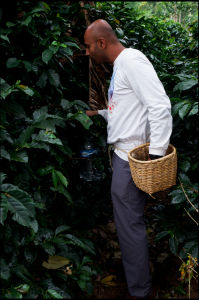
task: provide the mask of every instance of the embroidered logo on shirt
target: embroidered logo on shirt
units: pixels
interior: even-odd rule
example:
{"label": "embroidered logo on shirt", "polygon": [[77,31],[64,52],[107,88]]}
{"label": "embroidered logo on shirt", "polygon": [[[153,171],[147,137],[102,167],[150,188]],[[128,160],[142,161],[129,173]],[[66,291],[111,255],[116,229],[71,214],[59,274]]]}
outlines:
{"label": "embroidered logo on shirt", "polygon": [[114,84],[115,77],[117,69],[116,69],[111,79],[111,80],[108,92],[108,108],[110,113],[112,113],[114,109],[115,105],[115,102],[113,100]]}

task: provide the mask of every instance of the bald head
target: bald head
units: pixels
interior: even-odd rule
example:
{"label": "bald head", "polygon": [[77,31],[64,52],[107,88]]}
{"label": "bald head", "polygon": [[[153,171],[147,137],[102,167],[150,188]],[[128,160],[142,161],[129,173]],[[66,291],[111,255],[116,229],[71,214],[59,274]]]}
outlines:
{"label": "bald head", "polygon": [[94,42],[97,42],[99,38],[103,37],[108,43],[113,43],[111,44],[119,43],[118,39],[115,33],[110,25],[104,20],[100,19],[95,21],[90,25],[89,25],[85,33],[86,36],[87,34],[92,38]]}
{"label": "bald head", "polygon": [[105,62],[108,62],[112,64],[115,59],[124,48],[124,47],[119,41],[115,33],[112,28],[105,20],[100,19],[95,21],[86,29],[84,36],[84,42],[86,49],[86,55],[91,57],[95,62],[97,64],[101,64]]}

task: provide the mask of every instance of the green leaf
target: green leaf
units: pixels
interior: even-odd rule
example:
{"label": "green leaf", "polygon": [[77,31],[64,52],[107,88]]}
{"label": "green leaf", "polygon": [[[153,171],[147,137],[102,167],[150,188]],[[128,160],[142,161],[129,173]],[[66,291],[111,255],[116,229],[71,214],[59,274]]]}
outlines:
{"label": "green leaf", "polygon": [[17,21],[19,22],[23,25],[24,25],[28,26],[32,19],[32,18],[33,17],[29,16],[23,21]]}
{"label": "green leaf", "polygon": [[35,246],[31,245],[26,245],[24,253],[26,259],[31,265],[34,262],[37,256],[37,251]]}
{"label": "green leaf", "polygon": [[33,133],[35,128],[31,126],[29,126],[24,130],[23,130],[16,142],[17,144],[21,144],[27,142],[28,142],[29,139]]}
{"label": "green leaf", "polygon": [[82,264],[89,263],[87,262],[92,262],[92,261],[88,256],[84,256],[82,262]]}
{"label": "green leaf", "polygon": [[66,197],[71,204],[73,204],[73,201],[70,195],[66,189],[64,188],[63,192],[62,192]]}
{"label": "green leaf", "polygon": [[21,264],[19,264],[18,263],[17,268],[22,274],[29,276],[32,280],[33,279],[32,275],[31,275],[25,266]]}
{"label": "green leaf", "polygon": [[57,184],[59,180],[59,177],[53,169],[52,174],[52,179],[55,187],[57,187]]}
{"label": "green leaf", "polygon": [[30,227],[30,220],[29,216],[35,216],[35,209],[34,204],[31,200],[27,193],[17,190],[12,190],[11,192],[10,190],[7,199],[8,203],[9,201],[9,208],[11,211],[11,213],[14,213],[13,219],[19,223],[20,224],[24,226]]}
{"label": "green leaf", "polygon": [[68,186],[68,182],[65,176],[59,171],[55,170],[57,176],[58,176],[60,180],[63,184],[63,186],[64,184],[66,188]]}
{"label": "green leaf", "polygon": [[88,295],[92,295],[94,291],[94,287],[92,283],[91,282],[87,282],[87,288],[86,288]]}
{"label": "green leaf", "polygon": [[11,156],[10,155],[5,149],[1,148],[0,151],[0,156],[10,161],[11,160]]}
{"label": "green leaf", "polygon": [[44,168],[39,168],[37,171],[37,173],[40,175],[38,176],[43,176],[48,174],[54,171],[54,167],[50,166],[48,166]]}
{"label": "green leaf", "polygon": [[49,48],[52,52],[53,50],[53,54],[54,54],[58,51],[59,47],[54,46],[50,45]]}
{"label": "green leaf", "polygon": [[78,48],[79,49],[81,48],[76,44],[72,42],[65,42],[65,45]]}
{"label": "green leaf", "polygon": [[184,81],[179,83],[175,86],[173,90],[174,92],[178,90],[180,90],[180,92],[186,90],[190,89],[194,86],[197,85],[197,80],[191,79]]}
{"label": "green leaf", "polygon": [[172,253],[176,255],[178,254],[178,243],[176,239],[174,238],[170,238],[169,241],[169,247]]}
{"label": "green leaf", "polygon": [[71,107],[76,104],[75,101],[73,101],[71,102],[65,99],[62,99],[61,102],[61,107],[62,105],[63,109],[67,109],[66,110],[70,108]]}
{"label": "green leaf", "polygon": [[79,239],[82,241],[84,245],[84,249],[90,253],[94,255],[96,255],[94,246],[92,242],[91,241],[84,238]]}
{"label": "green leaf", "polygon": [[1,128],[0,129],[0,136],[3,140],[7,140],[8,142],[13,143],[13,141],[8,132],[5,130]]}
{"label": "green leaf", "polygon": [[[63,145],[60,139],[56,138],[56,136],[55,136],[52,138],[53,135],[52,134],[47,132],[46,134],[45,131],[40,131],[39,135],[38,136],[34,135],[33,138],[34,136],[34,141],[39,141],[46,142],[52,144],[60,145],[63,146]],[[48,123],[48,120],[47,121]]]}
{"label": "green leaf", "polygon": [[46,71],[43,71],[39,78],[39,79],[36,83],[36,85],[42,89],[46,86],[47,79],[47,75]]}
{"label": "green leaf", "polygon": [[8,27],[12,27],[16,25],[16,24],[10,22],[6,22],[6,24]]}
{"label": "green leaf", "polygon": [[189,169],[191,165],[189,161],[186,160],[186,161],[179,162],[178,164],[179,168],[185,172],[186,173]]}
{"label": "green leaf", "polygon": [[48,10],[50,10],[50,7],[48,5],[48,3],[47,5],[44,1],[43,4],[43,6]]}
{"label": "green leaf", "polygon": [[75,116],[75,119],[79,121],[84,127],[84,128],[89,129],[90,127],[93,123],[93,122],[86,114],[82,113],[83,114],[77,114],[79,115]]}
{"label": "green leaf", "polygon": [[77,280],[77,283],[82,290],[84,291],[87,287],[87,285],[85,281],[81,280]]}
{"label": "green leaf", "polygon": [[41,94],[37,91],[31,87],[30,89],[34,92],[34,96],[35,96],[41,99]]}
{"label": "green leaf", "polygon": [[7,176],[7,175],[1,172],[0,173],[0,184],[2,184],[2,183],[5,179]]}
{"label": "green leaf", "polygon": [[65,195],[68,200],[72,205],[73,203],[72,198],[71,197],[67,190],[65,189],[63,185],[61,187],[59,184],[59,186],[55,188],[51,187],[50,188],[52,191],[56,191]]}
{"label": "green leaf", "polygon": [[8,37],[4,35],[0,35],[0,37],[4,40],[5,40],[10,43],[10,41]]}
{"label": "green leaf", "polygon": [[43,51],[42,54],[42,59],[47,65],[49,61],[52,57],[53,53],[53,51],[49,49],[48,49],[47,49]]}
{"label": "green leaf", "polygon": [[198,113],[198,103],[194,104],[193,108],[191,110],[188,115],[189,116],[190,116],[194,115]]}
{"label": "green leaf", "polygon": [[45,242],[40,245],[44,248],[44,250],[50,255],[54,255],[55,253],[55,248],[53,244],[49,242]]}
{"label": "green leaf", "polygon": [[190,102],[189,104],[185,104],[179,111],[179,116],[181,117],[182,121],[183,119],[186,115],[192,106],[192,105]]}
{"label": "green leaf", "polygon": [[18,265],[11,268],[12,273],[14,273],[20,278],[24,281],[30,284],[31,284],[31,283],[30,279],[25,276],[20,270],[19,267],[21,265]]}
{"label": "green leaf", "polygon": [[8,266],[3,258],[0,258],[0,278],[6,280],[7,282],[10,276],[10,270],[9,266]]}
{"label": "green leaf", "polygon": [[179,176],[182,182],[183,183],[189,186],[192,186],[192,184],[190,180],[186,174],[182,173],[180,173]]}
{"label": "green leaf", "polygon": [[50,68],[47,72],[48,79],[51,84],[57,87],[59,86],[60,82],[59,74],[54,71],[56,70],[51,69]]}
{"label": "green leaf", "polygon": [[41,107],[41,108],[34,111],[33,114],[33,119],[35,120],[39,119],[40,121],[42,116],[44,116],[46,118],[47,113],[48,115],[48,107],[45,106]]}
{"label": "green leaf", "polygon": [[19,85],[18,87],[19,87],[21,91],[22,91],[26,94],[30,96],[33,96],[34,94],[33,90],[31,89],[27,86],[23,85]]}
{"label": "green leaf", "polygon": [[20,63],[20,61],[15,58],[9,58],[6,63],[7,68],[12,68],[18,66]]}
{"label": "green leaf", "polygon": [[28,155],[26,151],[24,150],[20,151],[16,151],[11,154],[11,160],[13,160],[26,163],[28,162]]}
{"label": "green leaf", "polygon": [[17,103],[13,100],[10,100],[9,98],[9,100],[3,103],[2,104],[2,105],[6,112],[15,114],[16,115],[20,117],[21,117],[25,118],[26,116],[25,112],[22,106]]}
{"label": "green leaf", "polygon": [[186,103],[183,102],[182,102],[175,104],[172,108],[172,116],[176,115],[179,111],[184,105]]}
{"label": "green leaf", "polygon": [[8,126],[9,123],[8,123],[6,115],[6,112],[1,108],[0,112],[0,116],[1,124],[2,125],[5,127]]}
{"label": "green leaf", "polygon": [[38,223],[36,219],[34,219],[30,221],[30,226],[36,234],[37,230],[38,232]]}
{"label": "green leaf", "polygon": [[58,54],[59,53],[65,57],[68,58],[68,55],[73,56],[73,52],[70,48],[66,46],[68,48],[59,48]]}
{"label": "green leaf", "polygon": [[80,100],[75,100],[76,103],[81,106],[85,108],[86,109],[90,110],[90,107],[84,102]]}
{"label": "green leaf", "polygon": [[29,146],[30,148],[34,148],[45,149],[48,153],[50,149],[48,144],[46,144],[43,142],[36,142],[34,141],[30,143]]}
{"label": "green leaf", "polygon": [[86,281],[90,281],[91,278],[90,275],[86,274],[80,274],[79,277],[81,280]]}
{"label": "green leaf", "polygon": [[196,243],[191,249],[189,253],[193,256],[191,257],[197,258],[198,261],[198,243]]}
{"label": "green leaf", "polygon": [[30,287],[29,285],[25,284],[24,285],[20,285],[17,289],[16,287],[14,288],[18,290],[17,291],[21,292],[23,294],[28,292]]}
{"label": "green leaf", "polygon": [[186,199],[186,195],[185,197],[184,193],[179,193],[181,194],[178,194],[172,197],[171,205],[172,204],[178,204],[184,202]]}
{"label": "green leaf", "polygon": [[47,292],[53,297],[51,298],[59,299],[63,299],[63,298],[59,293],[52,289],[48,289]]}
{"label": "green leaf", "polygon": [[175,292],[181,295],[187,295],[187,294],[183,289],[181,285],[178,285],[177,288],[172,288]]}
{"label": "green leaf", "polygon": [[24,65],[27,71],[28,72],[32,71],[32,64],[30,62],[26,61],[22,61],[22,62]]}
{"label": "green leaf", "polygon": [[17,291],[13,288],[9,288],[7,293],[5,294],[5,298],[8,299],[22,299],[23,297],[21,293]]}
{"label": "green leaf", "polygon": [[64,234],[63,236],[67,237],[69,239],[73,242],[73,244],[82,248],[85,249],[84,245],[81,240],[80,240],[74,236],[70,234]]}
{"label": "green leaf", "polygon": [[42,121],[38,121],[34,122],[34,125],[32,122],[32,126],[43,129],[55,131],[55,128],[54,121],[50,120],[40,120]]}
{"label": "green leaf", "polygon": [[8,204],[7,197],[3,194],[1,192],[1,196],[0,209],[0,222],[3,226],[4,224],[4,222],[7,217],[8,209]]}
{"label": "green leaf", "polygon": [[169,235],[169,232],[167,231],[163,231],[161,232],[155,237],[154,242],[158,242],[163,239]]}
{"label": "green leaf", "polygon": [[116,28],[115,32],[118,38],[123,38],[124,37],[124,33],[122,29],[120,28]]}
{"label": "green leaf", "polygon": [[5,241],[6,239],[7,243],[12,235],[12,231],[10,226],[8,225],[10,224],[6,224],[4,227],[4,231]]}
{"label": "green leaf", "polygon": [[60,234],[65,231],[68,231],[71,227],[66,225],[62,225],[60,226],[57,228],[56,228],[55,232],[55,236]]}

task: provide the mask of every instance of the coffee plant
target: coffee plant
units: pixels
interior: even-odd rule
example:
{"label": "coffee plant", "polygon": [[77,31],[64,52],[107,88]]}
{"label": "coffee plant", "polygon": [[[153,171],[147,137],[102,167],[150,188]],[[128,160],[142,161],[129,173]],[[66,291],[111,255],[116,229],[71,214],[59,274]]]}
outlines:
{"label": "coffee plant", "polygon": [[[99,219],[107,221],[108,217],[112,213],[110,191],[111,176],[107,154],[106,137],[106,123],[99,114],[90,118],[84,113],[88,107],[88,61],[81,47],[86,26],[83,10],[88,9],[91,22],[100,18],[107,20],[124,46],[141,50],[153,64],[172,103],[173,127],[171,142],[178,150],[178,176],[180,180],[170,193],[172,200],[170,205],[157,205],[152,208],[151,222],[156,225],[157,234],[156,241],[168,237],[171,251],[185,260],[189,252],[195,258],[198,248],[196,224],[192,221],[186,211],[196,219],[197,213],[188,201],[181,187],[181,183],[191,203],[197,208],[197,195],[196,175],[198,157],[197,142],[198,124],[196,120],[198,112],[197,101],[198,94],[197,81],[198,76],[197,61],[197,21],[190,24],[188,33],[179,24],[172,21],[165,22],[156,18],[137,18],[132,9],[126,8],[124,2],[96,2],[95,8],[86,3],[83,8],[78,2],[71,5],[65,1],[32,2],[20,1],[1,2],[0,14],[1,30],[1,90],[0,111],[1,183],[0,232],[1,298],[72,298],[79,293],[86,292],[92,295],[93,289],[90,276],[102,272],[97,262],[98,252],[97,245],[89,229],[93,228]],[[101,175],[101,180],[88,183],[79,178],[80,167],[79,151],[81,143],[91,138],[100,149],[93,160]]]}

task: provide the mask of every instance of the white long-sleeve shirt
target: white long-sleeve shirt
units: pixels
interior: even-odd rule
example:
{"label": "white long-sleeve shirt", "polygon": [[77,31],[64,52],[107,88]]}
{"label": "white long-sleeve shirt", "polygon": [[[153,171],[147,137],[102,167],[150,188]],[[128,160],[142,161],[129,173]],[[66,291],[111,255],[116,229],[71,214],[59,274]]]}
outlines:
{"label": "white long-sleeve shirt", "polygon": [[[150,142],[149,150],[149,154],[164,156],[168,147],[172,130],[171,104],[162,84],[159,79],[153,66],[144,54],[138,50],[130,48],[125,48],[118,56],[114,62],[113,67],[113,73],[108,92],[108,109],[97,111],[104,117],[108,123],[107,128],[108,135],[107,144],[114,144],[118,147],[128,152],[136,146]],[[121,158],[128,161],[127,154],[115,148],[116,154]]]}

